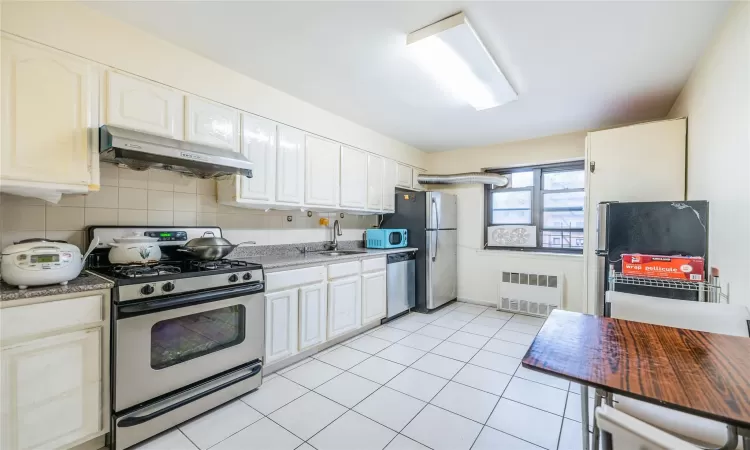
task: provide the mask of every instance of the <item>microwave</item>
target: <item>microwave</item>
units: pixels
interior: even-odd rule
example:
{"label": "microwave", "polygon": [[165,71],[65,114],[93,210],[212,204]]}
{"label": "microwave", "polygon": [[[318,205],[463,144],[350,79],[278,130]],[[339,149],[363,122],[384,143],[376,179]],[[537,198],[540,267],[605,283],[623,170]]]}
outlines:
{"label": "microwave", "polygon": [[406,229],[366,229],[365,244],[366,248],[381,249],[398,248],[407,246],[408,238],[408,233]]}

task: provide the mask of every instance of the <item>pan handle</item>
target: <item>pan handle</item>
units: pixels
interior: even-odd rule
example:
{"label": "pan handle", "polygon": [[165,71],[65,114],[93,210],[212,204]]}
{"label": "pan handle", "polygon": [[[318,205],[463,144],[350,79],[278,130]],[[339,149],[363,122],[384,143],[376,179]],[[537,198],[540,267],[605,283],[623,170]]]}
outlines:
{"label": "pan handle", "polygon": [[256,242],[254,241],[245,241],[236,245],[235,248],[238,247],[243,246],[256,244]]}

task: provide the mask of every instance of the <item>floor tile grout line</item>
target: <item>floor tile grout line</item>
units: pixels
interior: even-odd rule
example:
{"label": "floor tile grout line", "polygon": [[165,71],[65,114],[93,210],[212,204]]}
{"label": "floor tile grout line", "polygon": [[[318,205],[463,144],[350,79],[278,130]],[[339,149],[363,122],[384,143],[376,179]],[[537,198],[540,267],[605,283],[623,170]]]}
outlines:
{"label": "floor tile grout line", "polygon": [[557,442],[556,449],[559,450],[561,437],[562,435],[562,429],[564,425],[565,421],[565,411],[567,410],[567,406],[569,395],[566,395],[565,404],[563,410],[563,415],[560,426],[560,429],[558,433],[558,437]]}
{"label": "floor tile grout line", "polygon": [[[194,446],[196,450],[200,450],[200,447],[188,437],[186,433],[185,434],[179,426],[176,426],[177,431],[181,434]],[[162,435],[168,433],[167,429],[165,432],[159,434]],[[217,443],[218,444],[213,444],[215,445],[219,444]]]}

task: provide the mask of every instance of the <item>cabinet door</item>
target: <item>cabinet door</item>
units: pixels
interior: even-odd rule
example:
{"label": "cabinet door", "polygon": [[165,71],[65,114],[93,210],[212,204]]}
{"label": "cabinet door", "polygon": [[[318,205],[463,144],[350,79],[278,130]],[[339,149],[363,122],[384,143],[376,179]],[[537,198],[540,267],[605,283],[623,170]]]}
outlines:
{"label": "cabinet door", "polygon": [[273,201],[275,197],[276,135],[276,123],[250,114],[242,114],[242,152],[253,165],[253,178],[240,177],[241,191],[241,198],[266,201]]}
{"label": "cabinet door", "polygon": [[98,126],[98,109],[96,100],[98,91],[98,76],[93,66],[86,61],[46,48],[18,41],[8,36],[2,36],[2,60],[0,105],[2,116],[0,127],[2,138],[0,149],[0,177],[7,180],[87,185],[91,182],[90,164],[98,164],[98,160],[91,160],[91,151],[95,141],[95,130]]}
{"label": "cabinet door", "polygon": [[295,129],[283,126],[278,126],[278,137],[276,171],[276,200],[279,202],[299,204],[303,202],[305,173],[304,168],[304,150],[305,136],[303,132]]}
{"label": "cabinet door", "polygon": [[186,124],[187,128],[185,137],[187,141],[229,149],[235,151],[239,151],[239,111],[232,108],[207,101],[199,98],[188,96],[186,100]]}
{"label": "cabinet door", "polygon": [[182,140],[184,136],[184,98],[183,94],[155,84],[111,71],[107,71],[107,91],[106,124],[162,135],[170,138]]}
{"label": "cabinet door", "polygon": [[266,335],[265,339],[266,349],[266,364],[280,360],[297,353],[298,290],[296,288],[266,295]]}
{"label": "cabinet door", "polygon": [[397,166],[397,174],[396,185],[400,187],[408,188],[412,188],[412,168],[408,166],[399,163]]}
{"label": "cabinet door", "polygon": [[99,432],[103,429],[102,400],[102,353],[103,347],[101,326],[90,329],[67,333],[3,348],[1,354],[2,376],[0,396],[2,415],[2,429],[0,447],[4,449],[48,449],[65,447],[70,443]]}
{"label": "cabinet door", "polygon": [[389,159],[385,159],[384,164],[383,210],[387,212],[395,212],[395,191],[397,175],[397,163],[394,161]]}
{"label": "cabinet door", "polygon": [[412,188],[416,190],[422,191],[424,190],[424,186],[419,183],[418,182],[418,175],[425,172],[424,170],[414,168],[413,170],[412,168]]}
{"label": "cabinet door", "polygon": [[333,206],[338,206],[339,180],[339,160],[340,144],[308,135],[305,138],[305,203],[310,205]]}
{"label": "cabinet door", "polygon": [[326,318],[327,304],[326,285],[324,283],[302,287],[299,291],[299,349],[300,351],[323,342],[326,340]]}
{"label": "cabinet door", "polygon": [[330,281],[328,287],[328,339],[359,328],[361,324],[361,286],[360,275]]}
{"label": "cabinet door", "polygon": [[367,203],[367,176],[368,172],[367,163],[367,153],[345,146],[341,146],[340,201],[342,207],[360,208],[364,209]]}
{"label": "cabinet door", "polygon": [[369,210],[374,210],[378,211],[383,209],[383,200],[384,192],[383,183],[384,179],[383,168],[383,158],[375,155],[368,155],[367,168],[367,204],[366,208]]}
{"label": "cabinet door", "polygon": [[362,323],[366,324],[385,317],[386,313],[386,272],[379,272],[362,274]]}

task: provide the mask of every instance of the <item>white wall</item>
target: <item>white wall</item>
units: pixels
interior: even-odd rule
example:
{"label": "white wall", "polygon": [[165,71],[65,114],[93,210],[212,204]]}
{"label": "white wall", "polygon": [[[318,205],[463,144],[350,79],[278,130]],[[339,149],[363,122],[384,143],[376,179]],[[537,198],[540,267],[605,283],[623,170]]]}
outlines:
{"label": "white wall", "polygon": [[727,21],[697,65],[671,111],[668,117],[688,117],[687,196],[689,200],[709,200],[709,260],[711,265],[719,268],[723,286],[728,281],[730,288],[731,302],[750,305],[750,241],[747,236],[750,231],[750,4],[738,1],[728,15]]}
{"label": "white wall", "polygon": [[[567,255],[548,253],[526,253],[510,251],[483,250],[484,238],[484,187],[480,185],[458,185],[438,190],[458,195],[458,297],[476,303],[497,304],[497,282],[501,268],[512,268],[533,273],[561,273],[565,280],[565,294],[564,307],[569,310],[582,311],[583,273],[583,259],[581,255]],[[476,171],[486,168],[498,168],[559,162],[574,159],[583,159],[585,152],[585,131],[505,144],[430,154],[428,162],[428,171],[441,174]]]}
{"label": "white wall", "polygon": [[[418,167],[424,167],[426,154],[412,147],[380,134],[229,69],[203,57],[79,4],[68,2],[3,2],[0,28],[4,31],[158,82],[319,135]],[[267,65],[273,62],[259,62]]]}

